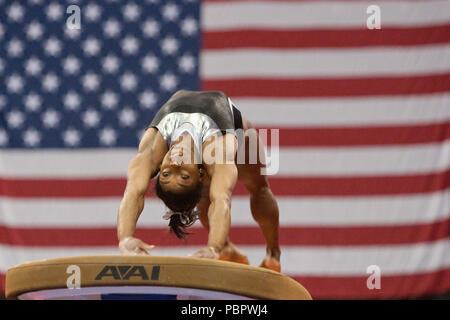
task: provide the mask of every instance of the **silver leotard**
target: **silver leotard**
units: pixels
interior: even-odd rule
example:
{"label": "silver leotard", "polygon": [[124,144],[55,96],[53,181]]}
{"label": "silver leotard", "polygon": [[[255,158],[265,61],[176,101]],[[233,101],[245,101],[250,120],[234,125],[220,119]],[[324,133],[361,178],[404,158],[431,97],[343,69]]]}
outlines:
{"label": "silver leotard", "polygon": [[169,149],[181,134],[188,132],[193,139],[198,154],[201,154],[201,148],[203,143],[213,135],[219,135],[226,131],[234,134],[234,130],[242,127],[242,119],[239,110],[236,109],[230,98],[221,92],[184,92],[184,94],[171,98],[158,112],[149,127],[157,128],[162,135]]}

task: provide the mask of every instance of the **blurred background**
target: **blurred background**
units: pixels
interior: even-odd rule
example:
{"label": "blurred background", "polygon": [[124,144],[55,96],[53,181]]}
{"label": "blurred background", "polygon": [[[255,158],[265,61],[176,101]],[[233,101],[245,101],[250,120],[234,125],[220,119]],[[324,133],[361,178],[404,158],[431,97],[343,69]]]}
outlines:
{"label": "blurred background", "polygon": [[[280,208],[280,238],[282,249],[282,272],[302,283],[316,299],[382,299],[442,297],[450,288],[450,1],[421,0],[413,1],[308,1],[304,0],[270,1],[180,0],[92,1],[0,0],[0,297],[4,292],[6,271],[14,265],[33,260],[76,255],[118,254],[116,231],[117,210],[125,187],[128,162],[137,150],[138,140],[160,106],[178,89],[225,91],[256,128],[280,129],[280,169],[269,179]],[[207,235],[198,223],[190,230],[194,233],[182,242],[169,233],[163,205],[150,188],[135,236],[157,246],[152,255],[186,256],[206,244]],[[248,255],[252,265],[259,265],[265,253],[264,238],[251,216],[247,191],[238,183],[233,197],[231,240]]]}

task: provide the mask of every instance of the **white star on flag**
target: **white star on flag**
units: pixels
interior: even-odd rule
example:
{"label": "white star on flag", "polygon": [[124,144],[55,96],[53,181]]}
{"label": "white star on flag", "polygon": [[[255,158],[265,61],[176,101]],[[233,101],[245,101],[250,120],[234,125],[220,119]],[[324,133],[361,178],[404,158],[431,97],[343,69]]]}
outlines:
{"label": "white star on flag", "polygon": [[99,140],[102,145],[110,146],[114,144],[115,144],[117,137],[116,131],[113,129],[108,127],[101,130],[100,129],[99,136]]}
{"label": "white star on flag", "polygon": [[84,16],[85,16],[87,21],[92,22],[98,21],[100,18],[102,11],[100,7],[96,4],[91,2],[84,8],[83,9]]}
{"label": "white star on flag", "polygon": [[81,136],[80,132],[77,130],[73,128],[69,128],[62,133],[62,138],[64,142],[65,145],[72,147],[74,147],[80,144]]}
{"label": "white star on flag", "polygon": [[128,35],[121,41],[121,47],[125,54],[130,55],[134,55],[138,52],[139,46],[139,41],[134,36]]}
{"label": "white star on flag", "polygon": [[27,110],[34,112],[38,110],[41,107],[42,101],[41,97],[37,94],[33,92],[32,92],[25,96],[24,99],[24,104]]}
{"label": "white star on flag", "polygon": [[103,25],[103,30],[106,36],[110,38],[114,38],[118,36],[120,34],[121,30],[121,26],[118,20],[111,18],[110,17]]}
{"label": "white star on flag", "polygon": [[192,72],[194,71],[195,67],[195,58],[190,54],[185,54],[179,58],[179,67],[182,71],[187,73]]}
{"label": "white star on flag", "polygon": [[156,20],[152,19],[147,19],[141,26],[144,36],[151,38],[154,38],[159,34],[160,30],[160,26],[158,22]]}
{"label": "white star on flag", "polygon": [[188,17],[184,19],[181,24],[181,29],[183,34],[188,36],[192,36],[196,34],[198,30],[198,27],[197,22],[194,18],[190,17]]}
{"label": "white star on flag", "polygon": [[130,21],[135,21],[140,15],[140,7],[134,3],[132,2],[133,3],[129,3],[123,7],[123,13],[125,20]]}
{"label": "white star on flag", "polygon": [[8,126],[11,128],[17,128],[21,127],[25,120],[25,117],[23,113],[17,110],[12,110],[6,114],[6,121],[8,122]]}
{"label": "white star on flag", "polygon": [[56,37],[52,36],[52,37],[45,41],[44,44],[44,49],[47,55],[54,56],[58,56],[61,52],[62,48],[62,44]]}
{"label": "white star on flag", "polygon": [[62,6],[55,2],[53,2],[47,7],[46,14],[49,20],[51,20],[55,21],[61,19],[61,18],[63,14],[63,10]]}
{"label": "white star on flag", "polygon": [[140,104],[146,109],[148,109],[153,108],[156,102],[157,101],[156,96],[153,91],[148,90],[144,90],[140,96],[139,97]]}
{"label": "white star on flag", "polygon": [[44,32],[44,28],[43,27],[39,22],[40,21],[32,21],[25,29],[27,36],[28,39],[31,40],[40,40]]}
{"label": "white star on flag", "polygon": [[55,92],[58,88],[60,84],[59,81],[59,79],[55,73],[51,72],[50,72],[43,77],[42,86],[45,91],[51,92]]}
{"label": "white star on flag", "polygon": [[6,49],[9,56],[15,58],[22,56],[23,50],[24,50],[23,43],[19,40],[16,38],[14,38],[10,40],[7,45],[7,49]]}
{"label": "white star on flag", "polygon": [[63,98],[63,102],[67,109],[73,111],[78,109],[81,103],[81,99],[80,95],[75,92],[76,91],[70,90]]}
{"label": "white star on flag", "polygon": [[153,73],[157,70],[159,66],[159,62],[157,57],[153,55],[149,54],[142,59],[142,67],[146,73]]}
{"label": "white star on flag", "polygon": [[113,92],[109,90],[102,95],[101,100],[101,104],[107,109],[111,109],[115,108],[118,103],[118,99],[117,95]]}
{"label": "white star on flag", "polygon": [[179,48],[179,44],[177,39],[176,38],[172,36],[167,36],[169,37],[165,37],[161,42],[161,45],[163,53],[167,55],[173,55],[177,52]]}
{"label": "white star on flag", "polygon": [[6,131],[2,129],[0,129],[0,146],[5,146],[7,145],[9,140],[8,135]]}
{"label": "white star on flag", "polygon": [[135,89],[137,85],[137,81],[136,76],[135,76],[130,72],[125,72],[120,78],[120,84],[122,88],[126,91],[131,91]]}
{"label": "white star on flag", "polygon": [[38,146],[41,140],[41,134],[37,130],[33,128],[30,128],[26,130],[23,135],[24,144],[30,147],[34,147]]}
{"label": "white star on flag", "polygon": [[120,66],[120,61],[116,56],[112,55],[107,55],[102,61],[102,66],[106,73],[116,73]]}
{"label": "white star on flag", "polygon": [[52,109],[49,109],[45,111],[42,116],[42,120],[44,127],[49,128],[47,129],[54,128],[59,124],[61,118],[60,114],[56,111]]}
{"label": "white star on flag", "polygon": [[89,57],[98,55],[101,49],[101,42],[97,39],[91,36],[84,41],[82,45],[85,55]]}
{"label": "white star on flag", "polygon": [[96,74],[92,72],[87,72],[82,78],[82,85],[86,91],[94,91],[98,89],[100,84],[99,76]]}
{"label": "white star on flag", "polygon": [[10,5],[7,9],[7,13],[8,19],[9,19],[15,22],[19,22],[23,19],[25,12],[23,8],[19,3],[15,2],[14,3]]}
{"label": "white star on flag", "polygon": [[180,12],[178,6],[172,3],[170,3],[163,6],[162,10],[162,14],[163,18],[169,21],[175,21],[178,17]]}
{"label": "white star on flag", "polygon": [[128,107],[127,107],[119,112],[119,121],[122,126],[130,127],[134,125],[136,121],[137,115],[136,117],[136,112],[132,109]]}
{"label": "white star on flag", "polygon": [[75,74],[79,73],[81,67],[79,59],[74,56],[70,55],[63,61],[63,68],[65,72],[72,75]]}
{"label": "white star on flag", "polygon": [[174,74],[170,73],[166,73],[160,77],[160,84],[163,89],[167,91],[174,91],[177,85],[177,78]]}
{"label": "white star on flag", "polygon": [[11,92],[12,93],[18,93],[22,91],[24,84],[23,78],[19,75],[17,73],[13,73],[11,76],[7,77],[6,82],[7,90]]}
{"label": "white star on flag", "polygon": [[41,60],[40,60],[34,56],[31,56],[25,63],[25,72],[30,75],[33,76],[35,76],[41,73],[43,67],[42,64]]}
{"label": "white star on flag", "polygon": [[100,120],[100,113],[96,110],[92,108],[90,108],[84,112],[82,116],[82,120],[85,126],[90,128],[95,127],[99,124]]}
{"label": "white star on flag", "polygon": [[78,29],[64,28],[64,33],[66,38],[73,40],[77,40],[80,37],[82,28],[81,26],[80,29]]}

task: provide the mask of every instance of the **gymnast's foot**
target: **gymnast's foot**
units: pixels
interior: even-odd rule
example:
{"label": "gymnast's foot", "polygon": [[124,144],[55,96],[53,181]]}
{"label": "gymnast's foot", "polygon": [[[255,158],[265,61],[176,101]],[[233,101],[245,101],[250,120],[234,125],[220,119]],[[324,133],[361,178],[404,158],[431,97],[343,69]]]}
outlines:
{"label": "gymnast's foot", "polygon": [[280,251],[278,250],[268,250],[266,256],[262,262],[260,266],[261,267],[269,269],[274,271],[279,272],[281,271],[280,256]]}
{"label": "gymnast's foot", "polygon": [[235,262],[236,263],[249,264],[249,262],[247,256],[242,253],[230,242],[228,242],[225,247],[224,247],[220,253],[219,259],[225,261]]}
{"label": "gymnast's foot", "polygon": [[260,267],[266,268],[274,271],[279,272],[281,271],[281,266],[279,261],[272,257],[266,257],[261,264]]}

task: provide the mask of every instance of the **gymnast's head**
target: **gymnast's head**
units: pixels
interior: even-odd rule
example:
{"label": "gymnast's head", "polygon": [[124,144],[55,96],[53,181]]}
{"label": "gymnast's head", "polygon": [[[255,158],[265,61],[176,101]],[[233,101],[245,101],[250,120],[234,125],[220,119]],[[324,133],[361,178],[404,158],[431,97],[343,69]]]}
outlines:
{"label": "gymnast's head", "polygon": [[155,189],[157,195],[171,211],[166,217],[170,218],[169,226],[171,231],[179,238],[182,239],[189,233],[185,229],[195,222],[197,213],[195,208],[201,197],[203,185],[204,170],[201,165],[196,164],[192,161],[190,152],[184,148],[180,147],[173,147],[168,151],[161,164],[160,172],[156,179]]}

